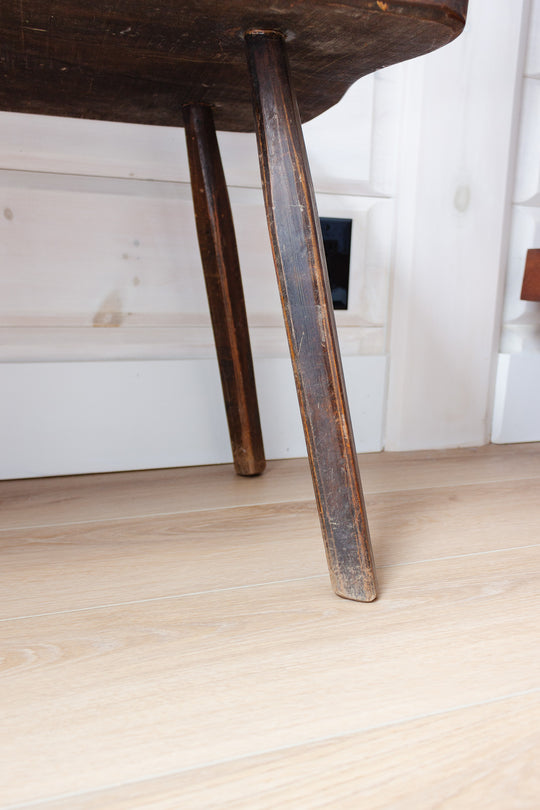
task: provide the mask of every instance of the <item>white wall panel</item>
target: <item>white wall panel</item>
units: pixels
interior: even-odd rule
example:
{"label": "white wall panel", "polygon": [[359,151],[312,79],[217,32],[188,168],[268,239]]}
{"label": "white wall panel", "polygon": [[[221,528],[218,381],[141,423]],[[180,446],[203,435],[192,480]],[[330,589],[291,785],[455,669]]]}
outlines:
{"label": "white wall panel", "polygon": [[528,23],[528,36],[527,57],[525,67],[525,75],[540,79],[540,3],[536,0],[531,0],[530,5],[530,15]]}
{"label": "white wall panel", "polygon": [[[0,358],[4,361],[42,360],[154,359],[215,356],[189,187],[189,184],[6,170],[0,172],[0,254],[3,270],[0,274]],[[336,313],[343,350],[347,354],[384,354],[392,242],[388,237],[388,223],[393,221],[393,200],[319,193],[318,203],[321,216],[352,218],[350,308]],[[233,187],[230,191],[244,281],[246,300],[255,356],[288,356],[261,190]]]}
{"label": "white wall panel", "polygon": [[[0,402],[0,478],[15,478],[130,469],[168,467],[228,462],[232,460],[216,360],[203,360],[66,363],[19,363],[0,364],[0,386],[3,392]],[[290,362],[282,357],[256,360],[255,371],[260,400],[261,420],[267,458],[302,456],[306,454],[298,404]],[[364,452],[381,450],[386,372],[386,357],[347,357],[344,364],[358,449]]]}
{"label": "white wall panel", "polygon": [[[10,396],[4,401],[3,476],[17,476],[226,461],[230,458],[212,336],[194,223],[183,130],[0,113],[0,374]],[[353,87],[338,105],[305,127],[320,215],[353,219],[349,310],[336,312],[340,341],[350,382],[353,421],[357,425],[359,449],[374,450],[382,448],[389,293],[395,213],[394,202],[401,75],[399,68],[367,78]],[[218,133],[233,208],[268,456],[305,455],[263,204],[255,139],[253,134]]]}
{"label": "white wall panel", "polygon": [[527,253],[529,249],[540,248],[540,0],[530,0],[530,14],[526,31],[528,41],[521,85],[518,91],[521,95],[521,112],[516,157],[510,237],[506,268],[506,279],[496,388],[495,392],[492,437],[493,442],[540,441],[540,391],[538,384],[540,365],[540,303],[520,300]]}
{"label": "white wall panel", "polygon": [[525,78],[523,82],[520,130],[517,154],[516,176],[513,197],[514,203],[540,206],[540,77],[537,78]]}
{"label": "white wall panel", "polygon": [[422,83],[415,107],[405,106],[406,125],[401,145],[413,169],[404,164],[398,200],[400,221],[396,250],[392,327],[390,381],[386,448],[398,450],[484,444],[488,438],[495,352],[498,342],[499,311],[506,244],[508,205],[508,179],[514,145],[515,93],[522,63],[524,14],[528,5],[520,0],[474,0],[470,5],[465,33],[448,47],[427,56],[420,63],[410,64],[411,82]]}

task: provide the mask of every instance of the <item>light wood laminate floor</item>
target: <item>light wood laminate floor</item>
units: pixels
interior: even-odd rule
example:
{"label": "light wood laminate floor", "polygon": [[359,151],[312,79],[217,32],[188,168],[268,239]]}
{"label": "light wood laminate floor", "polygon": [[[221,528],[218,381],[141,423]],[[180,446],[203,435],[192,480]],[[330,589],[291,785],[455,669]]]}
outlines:
{"label": "light wood laminate floor", "polygon": [[237,479],[229,466],[113,474],[1,483],[0,744],[0,807],[54,810],[172,810],[311,808],[501,809],[540,808],[540,444],[405,454],[375,454],[360,457],[380,586],[380,599],[368,605],[344,601],[331,593],[306,460],[270,462],[265,476],[257,479]]}

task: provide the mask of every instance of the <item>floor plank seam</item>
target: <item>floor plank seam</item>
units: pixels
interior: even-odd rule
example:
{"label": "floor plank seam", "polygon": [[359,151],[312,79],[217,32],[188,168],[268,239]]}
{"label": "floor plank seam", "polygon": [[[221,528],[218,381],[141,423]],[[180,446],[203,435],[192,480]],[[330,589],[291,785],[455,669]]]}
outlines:
{"label": "floor plank seam", "polygon": [[413,565],[428,564],[426,563],[447,561],[457,559],[480,556],[488,554],[495,554],[514,551],[524,550],[539,547],[540,543],[535,543],[527,545],[507,547],[459,554],[428,558],[406,562],[392,563],[376,566],[381,569],[401,567]]}
{"label": "floor plank seam", "polygon": [[225,758],[133,780],[105,785],[93,790],[73,792],[40,798],[26,802],[2,806],[0,810],[25,810],[29,808],[42,806],[48,803],[91,796],[119,789],[143,784],[215,767],[241,762],[249,759],[262,757],[315,745],[351,738],[357,735],[390,729],[416,722],[445,716],[460,711],[471,710],[533,695],[540,694],[540,686],[529,689],[497,696],[480,702],[458,705],[444,709],[403,718],[399,720],[362,727],[344,732],[310,739],[297,743],[255,751],[229,758]]}
{"label": "floor plank seam", "polygon": [[301,577],[235,586],[231,586],[223,588],[213,589],[154,597],[143,599],[126,601],[93,606],[41,613],[24,615],[12,617],[0,618],[0,622],[5,622],[46,617],[85,612],[137,605],[162,601],[175,600],[198,596],[208,596],[206,595],[263,587],[325,578],[328,574],[320,574],[305,577]]}
{"label": "floor plank seam", "polygon": [[0,535],[10,531],[28,531],[38,529],[59,528],[72,526],[91,525],[102,523],[122,522],[162,518],[167,517],[180,517],[186,515],[202,514],[239,509],[245,509],[274,506],[282,503],[286,504],[297,503],[301,504],[310,503],[315,507],[315,500],[287,500],[276,502],[272,501],[238,505],[225,505],[200,509],[191,509],[169,512],[162,512],[90,519],[44,524],[31,524],[23,526],[14,526],[6,528],[0,528]]}
{"label": "floor plank seam", "polygon": [[[202,514],[229,510],[276,506],[283,504],[315,504],[314,497],[298,499],[294,498],[229,505],[225,504],[220,506],[191,509],[188,508],[174,511],[136,514],[71,521],[64,521],[40,524],[16,525],[5,527],[0,527],[0,534],[7,532],[75,526],[111,522],[118,522],[134,520],[144,520],[152,518],[175,517],[186,515],[192,515],[198,512]],[[540,481],[540,477],[535,475],[526,477],[515,477],[498,480],[484,480],[416,487],[400,489],[389,489],[365,490],[366,497],[390,494],[398,495],[408,493],[427,493],[438,490],[451,488],[455,490],[467,488],[473,486],[493,486],[516,483],[522,481]]]}
{"label": "floor plank seam", "polygon": [[[110,609],[163,601],[176,600],[198,596],[205,596],[222,593],[299,582],[305,582],[313,580],[326,578],[327,574],[322,574],[256,583],[213,589],[154,597],[144,599],[134,600],[56,611],[0,618],[0,623],[22,620],[42,618],[50,616],[55,616]],[[437,562],[523,550],[540,547],[540,543],[530,545],[488,550],[463,554],[432,558],[377,566],[378,569],[395,568],[414,565],[419,565]]]}

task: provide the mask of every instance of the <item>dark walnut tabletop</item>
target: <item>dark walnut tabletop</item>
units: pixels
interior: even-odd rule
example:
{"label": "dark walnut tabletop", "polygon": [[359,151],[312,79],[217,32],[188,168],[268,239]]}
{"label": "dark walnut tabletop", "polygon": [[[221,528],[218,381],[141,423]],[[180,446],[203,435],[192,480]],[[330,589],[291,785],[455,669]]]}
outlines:
{"label": "dark walnut tabletop", "polygon": [[293,86],[297,94],[303,122],[311,119],[337,102],[352,83],[372,71],[431,51],[451,41],[463,30],[468,0],[267,0],[57,0],[0,0],[0,110],[172,126],[182,125],[181,104],[200,103],[213,105],[217,129],[249,132],[254,129],[250,87],[243,34],[252,29],[280,31],[287,40]]}

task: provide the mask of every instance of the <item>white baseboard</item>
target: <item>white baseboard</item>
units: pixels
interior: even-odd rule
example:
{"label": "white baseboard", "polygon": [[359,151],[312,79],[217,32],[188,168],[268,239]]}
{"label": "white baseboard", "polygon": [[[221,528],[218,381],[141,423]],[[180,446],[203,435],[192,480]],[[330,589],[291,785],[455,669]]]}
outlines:
{"label": "white baseboard", "polygon": [[[217,365],[214,359],[198,360],[47,363],[0,363],[0,382],[3,393],[0,410],[0,479],[223,463],[232,461]],[[290,361],[283,358],[260,358],[255,365],[265,449],[268,458],[298,457],[306,454]],[[365,452],[381,450],[386,381],[386,358],[382,356],[344,357],[344,366],[358,451]]]}
{"label": "white baseboard", "polygon": [[493,443],[512,443],[540,441],[540,353],[522,353],[518,354],[499,354],[495,393],[492,436]]}

